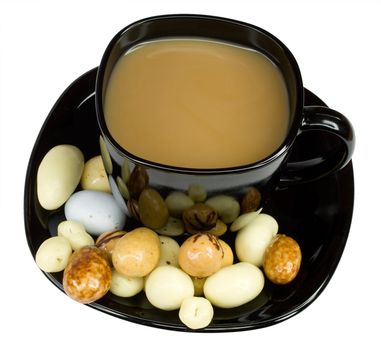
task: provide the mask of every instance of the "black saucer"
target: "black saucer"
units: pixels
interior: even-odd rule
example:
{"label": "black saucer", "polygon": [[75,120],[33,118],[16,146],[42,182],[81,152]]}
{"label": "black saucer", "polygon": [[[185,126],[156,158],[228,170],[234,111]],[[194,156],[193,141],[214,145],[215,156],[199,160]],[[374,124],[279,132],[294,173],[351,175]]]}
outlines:
{"label": "black saucer", "polygon": [[[338,172],[317,181],[276,191],[271,201],[263,211],[275,216],[280,225],[280,233],[285,233],[297,239],[303,252],[303,259],[300,272],[297,277],[291,284],[284,286],[276,286],[267,281],[263,291],[256,299],[240,307],[227,310],[215,308],[215,316],[211,325],[202,331],[212,332],[221,331],[235,331],[259,328],[275,324],[300,312],[317,298],[328,283],[338,264],[344,249],[351,224],[354,196],[354,186],[352,161],[345,168]],[[55,145],[64,143],[77,145],[83,152],[86,159],[99,154],[98,143],[99,131],[95,115],[94,98],[94,89],[97,67],[83,75],[71,84],[57,101],[41,129],[30,158],[26,176],[24,206],[26,236],[33,257],[42,241],[54,234],[58,220],[62,220],[62,211],[51,213],[42,209],[38,203],[36,192],[36,177],[38,165],[47,151]],[[169,312],[156,309],[148,301],[143,292],[132,298],[120,298],[109,293],[99,301],[89,305],[94,308],[126,320],[151,326],[182,331],[187,329],[179,320],[177,311]],[[291,158],[299,160],[317,156],[321,150],[330,150],[337,147],[334,139],[325,134],[310,132],[307,138],[307,132],[298,138]],[[305,89],[305,105],[324,105],[323,101]],[[62,273],[49,274],[45,273],[46,277],[62,290]]]}

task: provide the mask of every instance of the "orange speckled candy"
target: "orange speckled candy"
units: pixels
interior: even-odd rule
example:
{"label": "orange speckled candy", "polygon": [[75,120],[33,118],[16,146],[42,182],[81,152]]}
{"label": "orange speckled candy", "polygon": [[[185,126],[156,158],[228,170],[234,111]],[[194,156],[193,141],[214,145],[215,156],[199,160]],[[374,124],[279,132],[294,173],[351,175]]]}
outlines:
{"label": "orange speckled candy", "polygon": [[191,276],[200,278],[209,276],[211,275],[222,267],[224,252],[218,238],[211,234],[199,233],[188,238],[181,246],[179,252],[179,264],[182,269]]}
{"label": "orange speckled candy", "polygon": [[277,234],[267,248],[265,254],[263,265],[266,277],[275,284],[286,284],[291,282],[296,276],[298,274],[301,263],[302,255],[299,245],[294,239],[283,234]]}
{"label": "orange speckled candy", "polygon": [[106,253],[102,250],[95,246],[86,246],[79,249],[73,253],[67,266],[64,271],[63,280],[63,284],[64,290],[68,296],[81,303],[90,303],[99,299],[107,293],[111,285],[112,273],[111,267],[109,266]]}

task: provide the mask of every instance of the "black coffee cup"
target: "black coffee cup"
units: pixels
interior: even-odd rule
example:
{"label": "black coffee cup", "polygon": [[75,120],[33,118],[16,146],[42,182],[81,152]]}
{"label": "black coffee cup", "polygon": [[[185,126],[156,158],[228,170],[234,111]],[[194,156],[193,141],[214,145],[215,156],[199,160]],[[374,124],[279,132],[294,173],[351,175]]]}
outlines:
{"label": "black coffee cup", "polygon": [[[172,191],[187,191],[190,185],[197,185],[205,190],[208,197],[218,194],[228,194],[239,199],[248,188],[255,187],[262,193],[264,198],[268,198],[275,187],[294,185],[320,178],[342,168],[350,161],[354,148],[355,141],[354,132],[350,122],[340,113],[327,107],[317,106],[304,106],[304,89],[301,74],[295,58],[287,47],[278,39],[266,31],[253,25],[229,19],[202,15],[163,15],[140,20],[122,29],[110,42],[105,52],[98,70],[95,96],[97,117],[101,132],[101,143],[102,155],[114,195],[127,213],[132,216],[135,208],[128,199],[138,200],[141,189],[148,186],[156,189],[164,196]],[[134,46],[148,41],[177,37],[188,37],[214,40],[227,42],[259,51],[272,60],[282,72],[288,90],[290,111],[290,120],[288,133],[284,141],[277,150],[260,161],[249,165],[218,169],[198,169],[169,166],[139,158],[120,146],[113,137],[106,125],[103,106],[106,88],[112,71],[119,58]],[[339,152],[326,153],[309,160],[288,162],[295,142],[299,135],[312,130],[320,131],[332,134],[340,140],[342,145]],[[140,185],[131,184],[131,177],[136,178]]]}

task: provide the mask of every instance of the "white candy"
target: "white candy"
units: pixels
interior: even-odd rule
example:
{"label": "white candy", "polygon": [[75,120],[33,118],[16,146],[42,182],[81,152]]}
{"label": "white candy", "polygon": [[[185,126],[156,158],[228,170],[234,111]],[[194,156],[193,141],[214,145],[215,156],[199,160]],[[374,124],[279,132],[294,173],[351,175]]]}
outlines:
{"label": "white candy", "polygon": [[262,208],[257,211],[243,214],[236,218],[230,227],[230,231],[233,232],[237,231],[241,229],[245,226],[249,224],[252,220],[258,216],[262,209]]}
{"label": "white candy", "polygon": [[174,310],[179,309],[183,300],[194,295],[194,287],[191,278],[184,272],[180,269],[173,266],[168,265],[166,266],[160,266],[156,268],[151,272],[146,280],[145,287],[146,296],[151,304],[156,307],[163,310]]}
{"label": "white candy", "polygon": [[205,201],[207,197],[207,193],[205,189],[202,185],[196,184],[191,184],[188,188],[188,196],[195,202],[201,202]]}
{"label": "white candy", "polygon": [[173,239],[169,237],[163,236],[159,236],[160,242],[160,259],[157,266],[161,266],[170,265],[177,267],[179,266],[178,261],[179,250],[180,248],[179,244]]}
{"label": "white candy", "polygon": [[70,145],[59,145],[52,148],[43,158],[39,166],[37,174],[37,194],[39,202],[44,209],[51,210],[56,209],[63,205],[74,191],[79,183],[84,166],[84,158],[82,153],[77,147]]}
{"label": "white candy", "polygon": [[193,206],[194,202],[191,198],[184,193],[179,191],[176,191],[172,192],[166,197],[165,202],[168,208],[169,212],[171,216],[181,218],[183,211]]}
{"label": "white candy", "polygon": [[90,159],[85,163],[81,179],[81,186],[83,189],[103,191],[106,192],[111,192],[110,186],[108,180],[108,179],[103,163],[101,156],[100,155],[94,157]]}
{"label": "white candy", "polygon": [[278,231],[279,227],[277,222],[273,217],[269,215],[264,213],[260,213],[252,222],[253,223],[256,225],[263,225],[268,227],[274,236]]}
{"label": "white candy", "polygon": [[60,237],[56,236],[48,239],[43,242],[39,248],[37,252],[35,257],[36,263],[40,269],[46,272],[58,272],[64,270],[67,265],[68,265],[69,259],[72,253],[72,249],[69,241],[64,237]]}
{"label": "white candy", "polygon": [[82,247],[89,245],[94,245],[94,240],[86,231],[84,226],[80,223],[75,221],[68,220],[62,222],[58,225],[57,232],[58,236],[66,237],[69,241],[73,250],[77,250]]}
{"label": "white candy", "polygon": [[175,218],[170,216],[165,226],[159,229],[156,229],[156,232],[163,235],[170,236],[178,236],[184,233],[184,226],[183,221],[179,218]]}
{"label": "white candy", "polygon": [[224,267],[206,279],[204,286],[204,296],[214,305],[223,308],[233,308],[244,304],[254,299],[263,289],[265,280],[262,271],[257,267],[249,263],[242,262],[233,265]]}
{"label": "white candy", "polygon": [[238,216],[240,212],[240,206],[237,200],[231,196],[223,195],[218,195],[208,199],[205,203],[214,209],[217,213],[220,218],[225,224],[229,224],[233,222]]}
{"label": "white candy", "polygon": [[251,263],[259,267],[262,266],[265,252],[272,239],[278,231],[278,223],[270,215],[264,214],[259,214],[259,215],[242,228],[238,233],[235,240],[235,248],[237,256],[240,261]]}
{"label": "white candy", "polygon": [[113,269],[112,275],[112,279],[110,288],[110,292],[115,295],[122,297],[131,297],[137,294],[143,290],[144,282],[144,278],[140,277],[129,277],[120,273]]}
{"label": "white candy", "polygon": [[210,302],[210,301],[202,297],[190,297],[183,300],[179,312],[179,317],[182,322],[189,328],[194,329],[198,329],[203,328],[209,325],[212,320],[214,313],[213,307]]}

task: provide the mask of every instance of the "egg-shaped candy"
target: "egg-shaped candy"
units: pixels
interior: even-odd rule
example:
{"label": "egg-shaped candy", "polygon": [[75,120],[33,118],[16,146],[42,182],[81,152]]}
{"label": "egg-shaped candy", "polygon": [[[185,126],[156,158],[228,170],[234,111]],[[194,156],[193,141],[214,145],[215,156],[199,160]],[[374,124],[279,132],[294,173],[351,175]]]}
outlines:
{"label": "egg-shaped candy", "polygon": [[130,277],[143,277],[150,273],[158,264],[160,256],[160,240],[158,235],[153,231],[145,227],[139,227],[127,233],[121,238],[117,240],[112,252],[112,261],[115,269],[119,272]]}
{"label": "egg-shaped candy", "polygon": [[152,188],[146,188],[141,191],[138,202],[139,214],[140,220],[144,226],[154,229],[159,229],[165,226],[168,220],[169,215],[168,213],[168,209],[164,201],[159,192]]}
{"label": "egg-shaped candy", "polygon": [[269,215],[260,213],[250,223],[244,226],[237,234],[235,242],[235,248],[238,259],[243,262],[249,262],[259,267],[262,266],[265,252],[267,247],[278,230],[278,225],[275,220]]}
{"label": "egg-shaped candy", "polygon": [[154,306],[160,309],[169,311],[179,309],[184,299],[185,299],[194,295],[194,287],[191,278],[184,272],[180,269],[173,266],[168,265],[166,266],[160,266],[154,269],[149,275],[146,280],[145,287],[145,293],[150,303]]}
{"label": "egg-shaped candy", "polygon": [[262,290],[264,286],[264,276],[261,270],[257,267],[249,263],[242,262],[233,265],[224,267],[211,276],[206,279],[204,286],[204,296],[214,305],[223,308],[231,308],[240,306],[254,299]]}
{"label": "egg-shaped candy", "polygon": [[82,188],[86,190],[94,190],[106,192],[111,192],[111,190],[108,179],[101,156],[99,155],[90,159],[85,163],[80,183]]}
{"label": "egg-shaped candy", "polygon": [[295,279],[299,271],[302,257],[301,250],[298,243],[292,238],[283,234],[278,234],[273,239],[267,248],[265,254],[263,266],[266,277],[275,284],[286,284]]}
{"label": "egg-shaped candy", "polygon": [[48,151],[42,160],[38,168],[37,175],[37,194],[38,200],[42,207],[48,210],[53,210],[58,208],[66,202],[66,201],[75,190],[80,181],[84,165],[84,157],[80,149],[72,145],[58,145]]}
{"label": "egg-shaped candy", "polygon": [[107,257],[104,251],[95,246],[87,246],[81,248],[73,253],[67,266],[64,271],[63,280],[63,284],[64,290],[68,296],[77,301],[85,304],[93,302],[104,296],[108,291],[111,285],[112,273],[111,267],[109,265]]}
{"label": "egg-shaped candy", "polygon": [[46,272],[52,273],[53,272],[58,272],[64,270],[68,263],[70,257],[72,253],[72,248],[70,243],[68,239],[64,237],[55,236],[47,239],[41,244],[37,251],[35,259],[36,259],[36,263],[40,269]]}
{"label": "egg-shaped candy", "polygon": [[67,220],[60,223],[57,228],[57,234],[68,239],[71,245],[73,250],[77,250],[84,246],[90,245],[94,245],[94,239],[86,231],[84,227],[81,223],[75,221]]}
{"label": "egg-shaped candy", "polygon": [[115,230],[120,230],[124,227],[126,218],[113,196],[109,193],[91,190],[83,190],[73,194],[65,204],[65,216],[67,220],[72,220],[77,221],[83,224],[87,232],[94,235],[99,235],[105,232]]}

